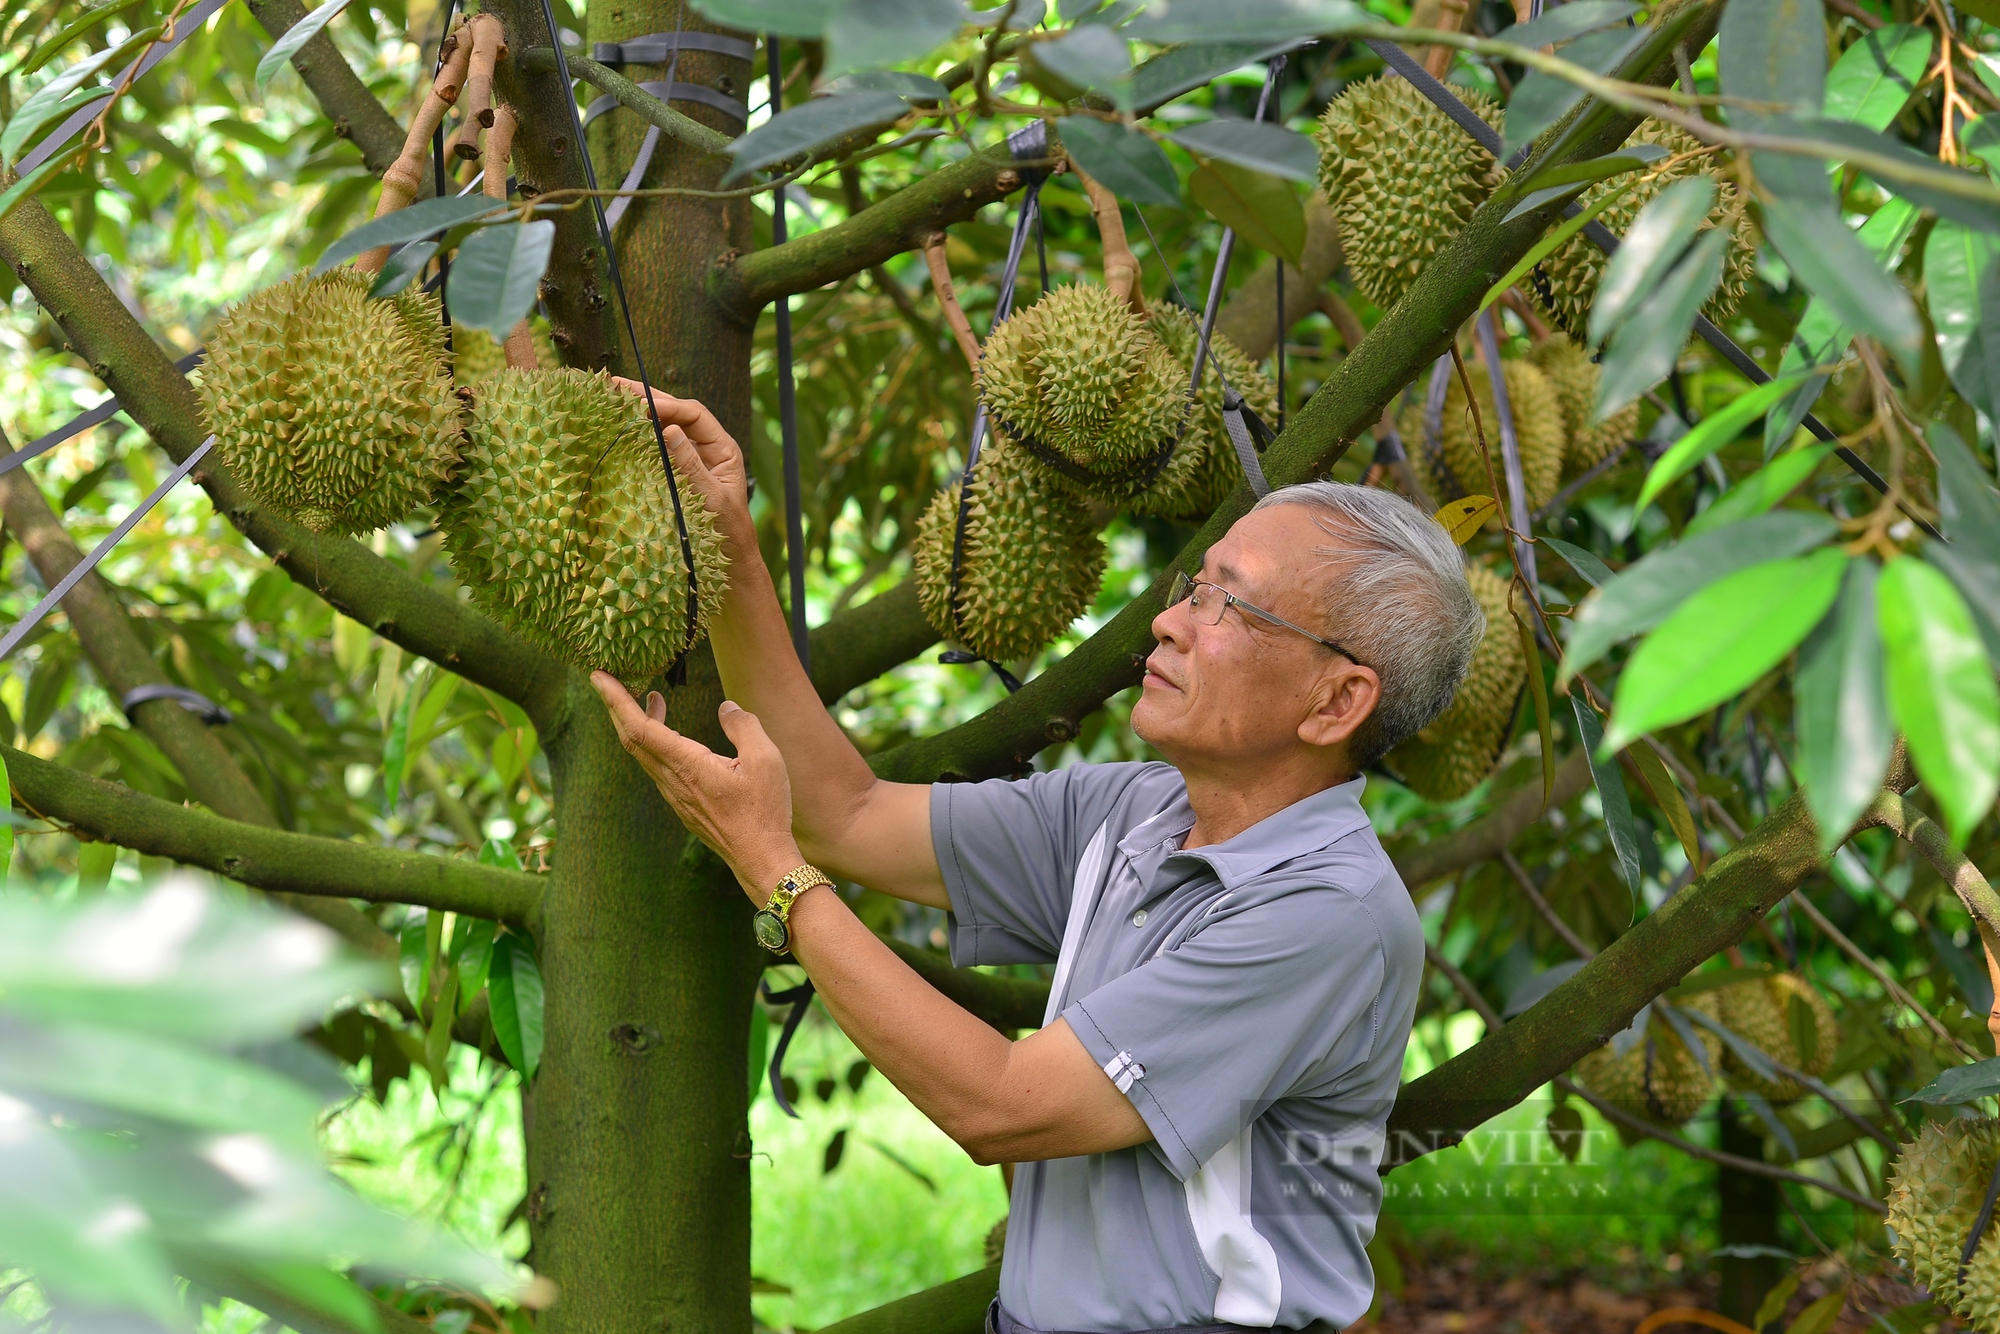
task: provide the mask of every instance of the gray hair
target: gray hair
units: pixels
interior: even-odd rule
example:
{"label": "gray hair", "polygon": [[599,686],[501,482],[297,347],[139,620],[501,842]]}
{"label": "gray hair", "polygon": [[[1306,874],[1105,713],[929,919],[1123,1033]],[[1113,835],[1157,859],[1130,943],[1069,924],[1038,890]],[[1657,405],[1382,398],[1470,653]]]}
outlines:
{"label": "gray hair", "polygon": [[1281,488],[1261,499],[1255,509],[1295,504],[1313,510],[1337,544],[1314,548],[1333,575],[1323,586],[1326,634],[1376,671],[1381,687],[1380,701],[1350,741],[1356,766],[1366,766],[1443,714],[1467,673],[1486,628],[1484,614],[1469,588],[1461,551],[1442,526],[1396,492],[1360,485],[1318,481]]}

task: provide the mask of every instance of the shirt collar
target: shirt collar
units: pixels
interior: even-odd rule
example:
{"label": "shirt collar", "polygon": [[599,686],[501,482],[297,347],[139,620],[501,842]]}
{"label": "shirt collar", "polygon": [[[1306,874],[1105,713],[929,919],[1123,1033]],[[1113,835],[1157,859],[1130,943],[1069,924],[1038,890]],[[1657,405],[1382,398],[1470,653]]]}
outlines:
{"label": "shirt collar", "polygon": [[[1177,847],[1164,850],[1164,856],[1181,856],[1206,862],[1229,892],[1285,861],[1319,851],[1370,823],[1360,801],[1367,778],[1361,776],[1317,792],[1275,813],[1224,842],[1182,852]],[[1170,841],[1177,844],[1196,821],[1182,784],[1161,811],[1138,826],[1119,843],[1120,851],[1136,859],[1151,851],[1159,856],[1162,845]]]}

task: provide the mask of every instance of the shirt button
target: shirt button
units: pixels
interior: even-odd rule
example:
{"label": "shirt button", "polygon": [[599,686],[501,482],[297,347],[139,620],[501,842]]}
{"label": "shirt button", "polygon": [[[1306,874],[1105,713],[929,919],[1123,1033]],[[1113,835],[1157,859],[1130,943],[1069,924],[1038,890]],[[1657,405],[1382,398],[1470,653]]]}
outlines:
{"label": "shirt button", "polygon": [[1146,922],[1148,915],[1146,910],[1142,909],[1135,912],[1131,920],[1134,927],[1142,927]]}

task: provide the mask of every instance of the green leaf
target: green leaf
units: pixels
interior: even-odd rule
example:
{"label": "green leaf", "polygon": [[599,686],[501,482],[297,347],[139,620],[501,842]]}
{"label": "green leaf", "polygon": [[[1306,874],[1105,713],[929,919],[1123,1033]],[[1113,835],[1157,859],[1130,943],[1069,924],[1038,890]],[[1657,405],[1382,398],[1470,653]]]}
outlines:
{"label": "green leaf", "polygon": [[1820,620],[1837,595],[1848,556],[1838,548],[1826,547],[1801,557],[1770,561],[1743,569],[1714,582],[1682,604],[1638,646],[1618,680],[1607,747],[1614,752],[1644,733],[1694,717],[1748,688],[1786,656]]}
{"label": "green leaf", "polygon": [[399,970],[405,993],[413,1007],[420,1011],[425,1002],[428,980],[428,956],[426,946],[426,917],[412,917],[404,923],[398,935],[399,951]]}
{"label": "green leaf", "polygon": [[1940,357],[1955,386],[1971,401],[1990,410],[1994,401],[1988,388],[1993,378],[1987,366],[1986,340],[1982,335],[1982,282],[1993,269],[1995,256],[2000,253],[2000,236],[1969,228],[1949,219],[1940,219],[1931,231],[1924,250],[1925,290]]}
{"label": "green leaf", "polygon": [[1653,550],[1583,602],[1572,622],[1557,689],[1573,674],[1594,664],[1617,640],[1655,627],[1699,588],[1748,566],[1801,553],[1836,535],[1839,525],[1823,514],[1783,510],[1684,539],[1675,546]]}
{"label": "green leaf", "polygon": [[[1818,114],[1824,103],[1826,80],[1826,33],[1823,12],[1797,0],[1731,0],[1722,15],[1718,36],[1719,57],[1718,72],[1723,94],[1753,102],[1781,104],[1800,114]],[[1745,117],[1733,106],[1728,115],[1740,127]]]}
{"label": "green leaf", "polygon": [[819,39],[836,12],[843,7],[844,0],[695,0],[694,8],[705,16],[732,28],[751,33],[768,32],[785,37]]}
{"label": "green leaf", "polygon": [[1622,23],[1640,10],[1640,6],[1630,0],[1571,0],[1567,4],[1548,10],[1539,18],[1523,23],[1517,23],[1500,31],[1497,39],[1528,48],[1559,45],[1590,31]]}
{"label": "green leaf", "polygon": [[853,72],[823,84],[824,91],[830,94],[870,91],[890,91],[910,102],[942,103],[950,100],[950,90],[936,79],[910,72],[895,70]]}
{"label": "green leaf", "polygon": [[1306,136],[1277,124],[1229,119],[1219,119],[1192,125],[1172,135],[1173,140],[1196,156],[1235,165],[1263,175],[1308,182],[1317,180],[1319,165],[1317,149]]}
{"label": "green leaf", "polygon": [[[1503,221],[1509,221],[1555,198],[1573,193],[1589,184],[1632,171],[1668,156],[1668,151],[1660,145],[1638,144],[1601,156],[1573,163],[1553,164],[1516,183],[1509,180],[1507,194],[1521,194],[1522,201],[1510,210]],[[1591,0],[1572,0],[1570,7]]]}
{"label": "green leaf", "polygon": [[1721,280],[1728,236],[1719,228],[1703,232],[1683,259],[1650,294],[1639,301],[1605,346],[1593,419],[1600,423],[1671,373],[1692,328],[1694,318]]}
{"label": "green leaf", "polygon": [[19,160],[21,151],[38,130],[65,115],[76,106],[103,92],[101,88],[82,91],[81,101],[72,97],[86,79],[141,41],[149,41],[160,33],[162,27],[156,23],[69,67],[27,96],[8,119],[4,130],[0,130],[0,157],[11,163]]}
{"label": "green leaf", "polygon": [[1543,810],[1547,809],[1553,795],[1557,765],[1550,703],[1539,644],[1526,619],[1517,610],[1513,616],[1528,668],[1527,677],[1536,720],[1543,775]]}
{"label": "green leaf", "polygon": [[838,9],[826,27],[827,56],[825,69],[831,74],[900,63],[924,55],[950,40],[970,17],[962,0],[850,0]]}
{"label": "green leaf", "polygon": [[332,1317],[348,1329],[365,1334],[374,1334],[382,1328],[374,1303],[347,1275],[322,1266],[297,1263],[265,1262],[251,1266],[251,1272],[267,1284],[313,1310]]}
{"label": "green leaf", "polygon": [[83,33],[132,8],[144,0],[111,0],[110,3],[86,8],[82,16],[70,22],[33,49],[20,65],[8,72],[11,77],[24,77],[39,70]]}
{"label": "green leaf", "polygon": [[1146,111],[1212,82],[1216,77],[1265,60],[1298,44],[1295,38],[1274,43],[1246,42],[1176,46],[1141,63],[1133,72],[1130,93],[1134,107]]}
{"label": "green leaf", "polygon": [[489,838],[479,851],[478,860],[481,865],[495,866],[510,870],[519,871],[523,869],[519,856],[510,842],[496,838]]}
{"label": "green leaf", "polygon": [[1960,1105],[2000,1093],[2000,1057],[1982,1059],[1968,1065],[1946,1069],[1928,1084],[1911,1096],[1908,1100],[1934,1105]]}
{"label": "green leaf", "polygon": [[451,956],[458,970],[460,992],[458,1009],[461,1013],[470,1008],[474,1000],[485,987],[490,973],[495,924],[489,920],[459,917],[451,946]]}
{"label": "green leaf", "polygon": [[1989,114],[1975,117],[1965,122],[1959,134],[1961,149],[1981,164],[1992,175],[1996,162],[2000,162],[2000,116]]}
{"label": "green leaf", "polygon": [[419,277],[441,247],[437,241],[417,241],[401,246],[392,252],[370,288],[370,296],[378,299],[394,296],[406,288]]}
{"label": "green leaf", "polygon": [[328,247],[313,267],[313,274],[323,274],[338,264],[379,246],[395,246],[436,235],[478,219],[510,210],[512,205],[478,196],[467,197],[447,196],[420,201],[348,232]]}
{"label": "green leaf", "polygon": [[[11,875],[14,845],[13,825],[11,819],[0,819],[0,887],[4,887]],[[7,798],[6,810],[0,814],[12,817],[12,791],[4,757],[0,755],[0,788],[4,788]]]}
{"label": "green leaf", "polygon": [[488,986],[493,1027],[504,1054],[526,1082],[533,1079],[543,1047],[543,990],[541,976],[530,943],[522,936],[504,932],[495,938]]}
{"label": "green leaf", "polygon": [[1786,1334],[1825,1334],[1832,1328],[1845,1306],[1847,1295],[1846,1289],[1842,1288],[1826,1294],[1809,1305],[1787,1327]]}
{"label": "green leaf", "polygon": [[825,146],[858,134],[877,132],[895,123],[909,110],[903,98],[894,92],[874,91],[815,98],[780,113],[732,143],[728,149],[734,162],[722,180],[725,186],[760,168],[805,157]]}
{"label": "green leaf", "polygon": [[1781,1316],[1804,1276],[1801,1271],[1795,1269],[1766,1293],[1753,1318],[1753,1329],[1760,1334],[1764,1327]]}
{"label": "green leaf", "polygon": [[415,691],[405,693],[402,708],[396,710],[392,716],[390,727],[385,737],[383,755],[384,791],[384,812],[392,812],[401,796],[407,759],[410,733],[410,716],[415,703]]}
{"label": "green leaf", "polygon": [[423,694],[421,702],[413,713],[409,730],[409,751],[413,754],[421,751],[443,733],[436,731],[439,718],[459,687],[463,678],[446,671],[439,671],[434,681]]}
{"label": "green leaf", "polygon": [[1915,379],[1922,331],[1921,322],[1905,288],[1883,270],[1846,224],[1830,200],[1803,203],[1774,193],[1763,201],[1767,235],[1801,282],[1842,324],[1872,336],[1890,349],[1911,379]]}
{"label": "green leaf", "polygon": [[1026,57],[1032,57],[1032,64],[1053,74],[1058,88],[1103,91],[1122,111],[1131,109],[1131,61],[1126,39],[1106,27],[1092,25],[1071,29],[1052,41],[1034,43],[1024,54],[1024,73],[1028,67]]}
{"label": "green leaf", "polygon": [[1614,758],[1604,752],[1602,726],[1596,710],[1579,694],[1571,694],[1571,700],[1578,727],[1578,735],[1588,760],[1599,795],[1601,807],[1614,853],[1630,895],[1634,912],[1641,891],[1642,869],[1637,832],[1622,774]]}
{"label": "green leaf", "polygon": [[1922,560],[1905,557],[1890,561],[1881,575],[1877,614],[1887,654],[1887,687],[1892,714],[1906,738],[1916,771],[1940,808],[1953,841],[1960,844],[1991,807],[2000,786],[2000,689],[1996,689],[1993,669],[1964,600],[1941,572]]}
{"label": "green leaf", "polygon": [[1124,29],[1128,35],[1158,45],[1244,41],[1276,41],[1294,37],[1337,35],[1357,24],[1372,22],[1372,16],[1349,0],[1155,0]]}
{"label": "green leaf", "polygon": [[[1593,554],[1578,546],[1552,537],[1542,536],[1534,540],[1557,552],[1594,589],[1600,589],[1617,576]],[[1582,3],[1586,0],[1572,0],[1572,3]]]}
{"label": "green leaf", "polygon": [[[60,122],[78,109],[103,97],[103,88],[94,86],[75,89],[56,101],[33,108],[25,107],[7,122],[5,132],[0,134],[0,148],[10,145],[16,150],[44,126]],[[18,151],[8,151],[3,154],[10,162],[19,159]]]}
{"label": "green leaf", "polygon": [[1886,129],[1897,117],[1927,70],[1935,38],[1926,28],[1908,24],[1892,24],[1867,32],[1847,48],[1827,75],[1823,113],[1830,118],[1851,121],[1877,131]]}
{"label": "green leaf", "polygon": [[[1602,213],[1627,194],[1637,183],[1636,178],[1606,192],[1571,218],[1567,219],[1542,238],[1497,282],[1490,288],[1482,301],[1481,310],[1488,308],[1539,264]],[[1534,194],[1508,213],[1509,219],[1536,206]],[[1568,187],[1555,187],[1562,192],[1567,192]]]}
{"label": "green leaf", "polygon": [[[88,842],[80,845],[77,858],[77,894],[86,896],[100,892],[106,888],[114,871],[119,850],[117,845],[106,842]],[[0,761],[0,782],[4,782],[4,761]],[[4,856],[0,856],[0,865],[4,865]]]}
{"label": "green leaf", "polygon": [[556,223],[545,218],[525,223],[514,222],[484,227],[463,241],[451,268],[448,289],[454,322],[487,331],[497,341],[503,341],[518,322],[535,309],[540,281],[546,271],[553,246]]}
{"label": "green leaf", "polygon": [[1820,444],[1794,450],[1781,455],[1739,482],[1691,520],[1683,531],[1684,538],[1690,538],[1767,512],[1806,482],[1833,451],[1835,446]]}
{"label": "green leaf", "polygon": [[[1513,91],[1503,126],[1503,156],[1510,157],[1570,111],[1585,95],[1579,86],[1554,74],[1537,70],[1529,73]],[[1617,67],[1648,41],[1652,34],[1646,26],[1620,27],[1591,33],[1570,43],[1561,54],[1565,59],[1601,75]]]}
{"label": "green leaf", "polygon": [[1643,209],[1607,265],[1593,299],[1590,323],[1590,341],[1601,342],[1642,297],[1656,288],[1691,245],[1714,200],[1715,188],[1705,175],[1695,175],[1667,186]]}
{"label": "green leaf", "polygon": [[[1869,176],[1886,191],[1969,226],[1988,231],[2000,231],[2000,195],[1982,174],[1943,164],[1896,139],[1847,121],[1818,118],[1772,117],[1761,124],[1766,133],[1809,139],[1892,160],[1921,175],[1916,180],[1895,180],[1886,174]],[[1977,199],[1947,185],[1952,180],[1983,196]],[[1936,183],[1923,180],[1922,175],[1947,178]],[[1771,154],[1763,154],[1757,161],[1768,164]],[[1788,193],[1774,185],[1779,194]]]}
{"label": "green leaf", "polygon": [[1083,114],[1064,117],[1058,127],[1063,148],[1078,167],[1118,196],[1138,202],[1174,206],[1180,205],[1179,185],[1172,166],[1163,151],[1147,136],[1124,124],[1104,121]]}
{"label": "green leaf", "polygon": [[1218,160],[1199,166],[1190,177],[1190,189],[1196,203],[1237,234],[1244,242],[1296,265],[1302,257],[1306,234],[1304,211],[1291,187],[1280,179]]}
{"label": "green leaf", "polygon": [[1877,571],[1872,560],[1851,560],[1837,604],[1801,646],[1796,686],[1795,716],[1799,777],[1818,828],[1822,855],[1830,855],[1880,790],[1895,740],[1885,691],[1883,649],[1877,622],[1876,597]]}
{"label": "green leaf", "polygon": [[1990,656],[2000,662],[2000,496],[1972,454],[1950,427],[1939,421],[1930,427],[1929,442],[1938,466],[1938,498],[1942,528],[1950,542],[1928,545],[1923,554],[1950,577],[1973,613]]}
{"label": "green leaf", "polygon": [[260,91],[265,90],[272,79],[309,41],[346,8],[350,0],[327,0],[306,15],[279,37],[270,50],[260,59],[255,72],[255,84]]}
{"label": "green leaf", "polygon": [[59,154],[42,163],[25,177],[21,177],[0,194],[0,220],[4,220],[19,204],[38,193],[48,182],[71,166],[71,160],[66,156]]}
{"label": "green leaf", "polygon": [[1771,380],[1741,395],[1705,419],[1677,440],[1655,463],[1649,471],[1635,504],[1635,508],[1643,510],[1666,488],[1704,460],[1732,442],[1754,421],[1760,418],[1802,378],[1802,372],[1787,377]]}

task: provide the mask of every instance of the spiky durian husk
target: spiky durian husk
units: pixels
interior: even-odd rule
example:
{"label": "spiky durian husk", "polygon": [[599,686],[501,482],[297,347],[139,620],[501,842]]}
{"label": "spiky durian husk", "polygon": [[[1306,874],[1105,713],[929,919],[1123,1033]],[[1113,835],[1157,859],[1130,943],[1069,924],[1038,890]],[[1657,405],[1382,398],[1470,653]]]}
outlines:
{"label": "spiky durian husk", "polygon": [[950,585],[954,539],[959,513],[959,483],[937,495],[920,520],[912,547],[921,606],[928,621],[943,636],[990,660],[1011,661],[1031,656],[1061,635],[1095,601],[1107,556],[1086,508],[1028,464],[1021,449],[996,436],[981,451],[967,508],[959,582],[958,617],[953,617]]}
{"label": "spiky durian husk", "polygon": [[[1526,361],[1508,360],[1502,362],[1530,507],[1544,505],[1560,488],[1566,439],[1563,411],[1554,383],[1538,369]],[[1432,467],[1438,483],[1447,494],[1487,494],[1493,488],[1471,415],[1466,410],[1465,391],[1454,371],[1450,378],[1439,424],[1443,463],[1448,471]],[[1467,367],[1474,390],[1494,475],[1505,487],[1505,470],[1496,408],[1486,367],[1478,363]],[[1424,458],[1432,457],[1425,436],[1424,408],[1420,401],[1410,404],[1398,422],[1407,442],[1422,443]]]}
{"label": "spiky durian husk", "polygon": [[[1708,1029],[1689,1023],[1707,1060],[1706,1070],[1669,1023],[1656,1014],[1649,1017],[1645,1035],[1621,1056],[1610,1042],[1584,1057],[1575,1068],[1576,1076],[1587,1088],[1629,1113],[1664,1127],[1680,1126],[1693,1117],[1713,1092],[1722,1044]],[[1716,1004],[1712,993],[1699,993],[1674,1003],[1681,1008],[1716,1017]],[[1639,1135],[1620,1125],[1620,1138],[1629,1144]]]}
{"label": "spiky durian husk", "polygon": [[[650,680],[680,656],[690,642],[688,578],[668,484],[641,400],[612,388],[603,376],[566,368],[547,372],[503,370],[481,382],[474,398],[463,477],[439,509],[446,550],[475,603],[550,652],[588,670],[606,670],[635,688]],[[726,580],[726,563],[716,526],[701,497],[682,479],[679,486],[699,593],[693,637],[703,632]]]}
{"label": "spiky durian husk", "polygon": [[[1586,238],[1578,235],[1547,258],[1540,267],[1541,280],[1529,282],[1539,302],[1571,336],[1582,337],[1587,330],[1588,314],[1608,257]],[[1717,188],[1716,198],[1704,226],[1722,225],[1738,193],[1734,182],[1703,163],[1712,159],[1686,161],[1645,185],[1631,190],[1598,217],[1615,236],[1624,236],[1645,206],[1667,185],[1699,173],[1707,173]],[[1713,321],[1724,321],[1733,313],[1753,277],[1757,243],[1747,221],[1741,221],[1730,235],[1721,283],[1702,311]],[[1681,128],[1647,120],[1628,139],[1626,144],[1656,144],[1675,155],[1700,148],[1700,143]],[[1577,202],[1586,206],[1621,183],[1617,179],[1586,192]]]}
{"label": "spiky durian husk", "polygon": [[[1813,986],[1790,974],[1775,974],[1767,978],[1751,979],[1718,989],[1721,1022],[1733,1032],[1780,1063],[1817,1078],[1831,1066],[1839,1046],[1839,1027],[1830,1005]],[[1774,1102],[1790,1102],[1805,1096],[1807,1090],[1795,1080],[1785,1076],[1774,1082],[1758,1076],[1730,1050],[1724,1055],[1724,1071],[1734,1087],[1759,1094]],[[1813,1014],[1815,1039],[1812,1051],[1800,1052],[1793,1036],[1790,1009],[1794,997]]]}
{"label": "spiky durian husk", "polygon": [[[1200,391],[1186,431],[1160,478],[1131,501],[1134,514],[1193,522],[1205,519],[1245,477],[1222,418],[1223,382],[1227,381],[1266,424],[1275,428],[1278,403],[1275,386],[1229,338],[1213,332]],[[1184,308],[1162,306],[1151,311],[1149,326],[1179,366],[1179,384],[1185,387],[1192,372],[1192,358],[1199,339],[1199,322]]]}
{"label": "spiky durian husk", "polygon": [[1469,670],[1447,709],[1428,726],[1387,753],[1385,764],[1411,789],[1431,801],[1450,801],[1465,796],[1490,774],[1506,740],[1527,666],[1508,607],[1509,583],[1481,565],[1469,565],[1466,572],[1470,587],[1485,616],[1486,629]]}
{"label": "spiky durian husk", "polygon": [[1958,1265],[2000,1152],[2000,1123],[1990,1119],[1960,1119],[1924,1124],[1914,1140],[1903,1145],[1890,1171],[1887,1205],[1893,1252],[1917,1282],[1944,1303],[1955,1303],[1981,1331],[1994,1331],[2000,1324],[2000,1229],[1990,1226],[1969,1268],[1963,1291],[1957,1284]]}
{"label": "spiky durian husk", "polygon": [[246,298],[219,318],[196,383],[207,425],[226,464],[252,497],[316,531],[351,535],[371,532],[429,503],[456,467],[462,439],[461,409],[445,364],[444,337],[436,298],[411,290],[383,300],[370,299],[368,277],[345,267],[317,277],[301,274]]}
{"label": "spiky durian husk", "polygon": [[[1161,451],[1180,426],[1186,399],[1184,378],[1172,357],[1128,304],[1104,287],[1076,284],[1057,288],[1002,323],[987,340],[979,368],[980,393],[994,424],[1029,436],[1093,477],[1084,483],[1044,468],[1058,485],[1078,486],[1109,499],[1126,499],[1150,478],[1134,474]],[[1025,448],[1022,455],[1041,465]]]}
{"label": "spiky durian husk", "polygon": [[1584,348],[1558,332],[1534,347],[1529,358],[1547,376],[1556,392],[1562,412],[1567,438],[1563,459],[1563,478],[1579,476],[1609,455],[1637,432],[1639,406],[1636,400],[1599,424],[1591,421],[1601,369]]}
{"label": "spiky durian husk", "polygon": [[[487,378],[506,367],[505,346],[483,330],[455,324],[452,331],[453,369],[456,382],[463,385]],[[539,368],[550,371],[561,365],[546,327],[537,321],[530,321],[531,337]]]}
{"label": "spiky durian husk", "polygon": [[[1321,151],[1321,184],[1337,216],[1345,259],[1357,287],[1384,311],[1399,301],[1431,258],[1457,235],[1499,181],[1494,158],[1403,78],[1379,77],[1351,85],[1327,107],[1315,132]],[[1454,91],[1484,120],[1499,128],[1505,112],[1488,95],[1461,87]]]}

